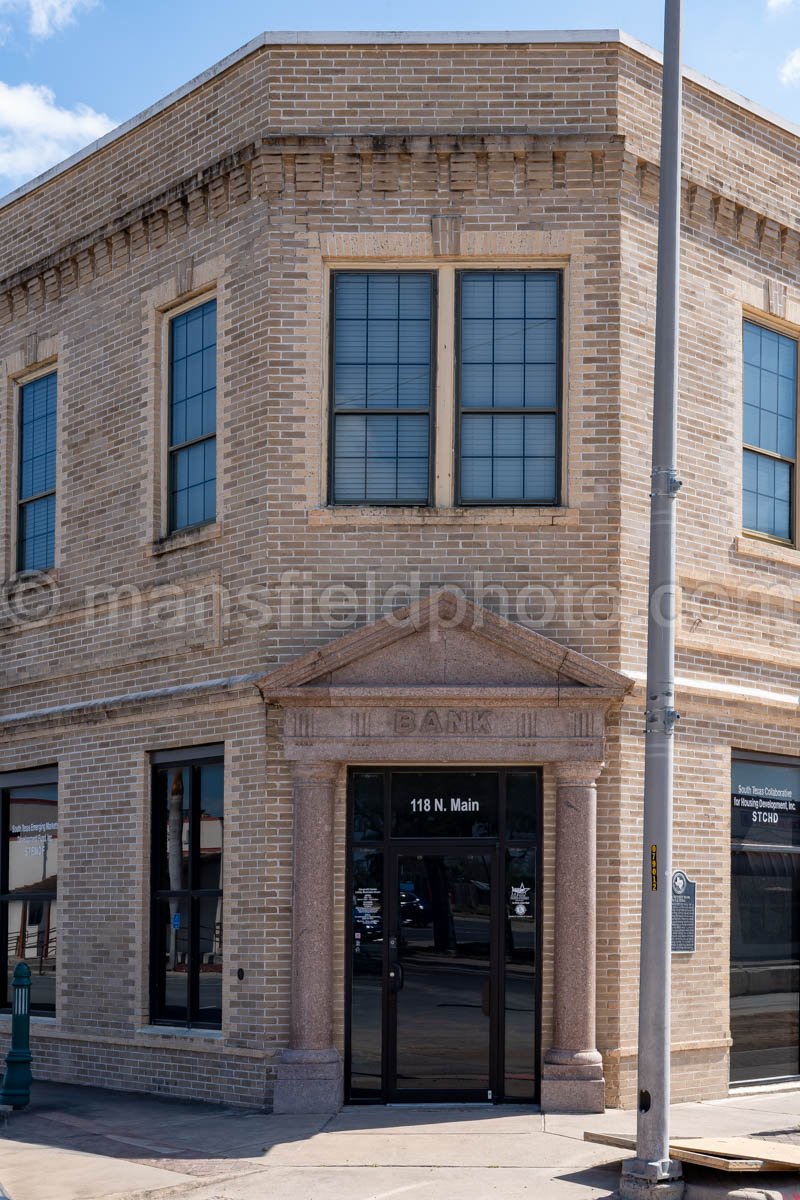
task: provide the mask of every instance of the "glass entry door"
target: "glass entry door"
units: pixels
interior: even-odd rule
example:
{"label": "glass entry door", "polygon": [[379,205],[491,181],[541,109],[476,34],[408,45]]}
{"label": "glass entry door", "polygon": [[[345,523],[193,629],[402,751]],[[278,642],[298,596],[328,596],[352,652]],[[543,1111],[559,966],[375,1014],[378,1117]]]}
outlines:
{"label": "glass entry door", "polygon": [[493,1000],[493,896],[496,891],[496,851],[480,853],[459,851],[435,852],[421,846],[415,852],[395,851],[389,943],[390,1018],[389,1097],[398,1101],[426,1098],[491,1100]]}
{"label": "glass entry door", "polygon": [[541,773],[535,769],[373,770],[351,770],[349,796],[349,922],[345,1059],[347,1101],[414,1102],[420,1101],[535,1102],[538,1098],[540,959],[539,937]]}

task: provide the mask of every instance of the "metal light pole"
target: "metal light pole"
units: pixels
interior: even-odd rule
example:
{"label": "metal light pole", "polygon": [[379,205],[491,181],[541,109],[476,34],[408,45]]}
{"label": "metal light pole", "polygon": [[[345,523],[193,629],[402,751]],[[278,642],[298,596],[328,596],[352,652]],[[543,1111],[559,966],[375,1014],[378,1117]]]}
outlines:
{"label": "metal light pole", "polygon": [[674,677],[676,590],[676,499],[680,484],[676,472],[678,361],[682,90],[681,43],[682,0],[666,0],[662,104],[651,501],[642,899],[640,967],[638,1065],[638,1105],[636,1157],[623,1166],[620,1193],[623,1200],[642,1200],[646,1197],[677,1200],[684,1194],[679,1164],[669,1160],[672,820],[673,806]]}

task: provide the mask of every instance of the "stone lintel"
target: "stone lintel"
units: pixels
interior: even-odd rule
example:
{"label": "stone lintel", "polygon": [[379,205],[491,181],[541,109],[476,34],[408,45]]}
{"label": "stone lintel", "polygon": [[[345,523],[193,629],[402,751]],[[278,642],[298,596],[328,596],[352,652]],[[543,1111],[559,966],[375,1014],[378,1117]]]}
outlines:
{"label": "stone lintel", "polygon": [[422,735],[406,740],[388,738],[344,737],[320,739],[284,739],[284,758],[290,761],[312,761],[318,758],[327,759],[336,754],[342,762],[359,763],[442,765],[456,764],[503,765],[538,765],[556,762],[565,758],[593,761],[603,756],[604,744],[593,739],[527,740],[493,738],[489,736],[483,739],[446,737],[432,738]]}

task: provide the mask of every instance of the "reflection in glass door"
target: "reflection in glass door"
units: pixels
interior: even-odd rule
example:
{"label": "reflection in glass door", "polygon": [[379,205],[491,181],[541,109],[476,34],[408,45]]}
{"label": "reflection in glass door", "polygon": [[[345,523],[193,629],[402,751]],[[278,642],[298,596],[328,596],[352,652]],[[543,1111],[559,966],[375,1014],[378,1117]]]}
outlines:
{"label": "reflection in glass door", "polygon": [[397,1100],[435,1096],[490,1100],[492,981],[491,977],[492,895],[495,889],[494,854],[446,854],[425,852],[397,854],[392,927],[395,945],[390,938],[389,975],[393,1000],[394,1052],[390,1059],[390,1088]]}

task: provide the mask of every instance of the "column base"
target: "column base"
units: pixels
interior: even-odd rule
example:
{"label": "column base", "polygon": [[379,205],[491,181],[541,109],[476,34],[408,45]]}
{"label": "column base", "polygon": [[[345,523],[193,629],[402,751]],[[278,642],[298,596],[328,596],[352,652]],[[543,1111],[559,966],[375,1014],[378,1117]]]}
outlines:
{"label": "column base", "polygon": [[588,1114],[603,1113],[605,1109],[605,1087],[604,1080],[555,1080],[542,1078],[540,1108],[543,1113],[584,1113]]}
{"label": "column base", "polygon": [[541,1087],[541,1111],[545,1113],[600,1113],[604,1112],[605,1088],[602,1058],[596,1050],[575,1052],[556,1049],[551,1049],[545,1057]]}
{"label": "column base", "polygon": [[277,1067],[273,1101],[273,1113],[278,1114],[332,1114],[339,1111],[343,1102],[343,1064],[337,1049],[323,1050],[283,1050]]}

